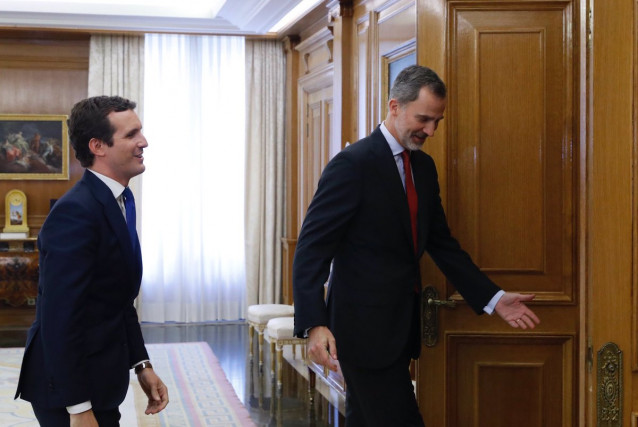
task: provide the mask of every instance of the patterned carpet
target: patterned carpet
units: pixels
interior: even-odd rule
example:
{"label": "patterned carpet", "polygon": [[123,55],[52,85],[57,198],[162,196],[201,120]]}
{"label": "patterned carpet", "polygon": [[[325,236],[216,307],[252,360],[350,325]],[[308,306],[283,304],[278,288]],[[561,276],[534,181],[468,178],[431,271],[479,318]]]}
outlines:
{"label": "patterned carpet", "polygon": [[[157,415],[150,416],[144,415],[147,399],[138,384],[135,375],[131,373],[131,382],[125,402],[120,407],[122,418],[120,424],[124,427],[164,427],[221,426],[225,427],[242,426],[254,426],[246,409],[242,405],[209,346],[202,342],[172,344],[148,344],[147,348],[155,370],[168,387],[170,402],[166,409]],[[13,399],[23,352],[23,348],[2,348],[0,352],[0,426],[26,427],[38,426],[28,402]]]}

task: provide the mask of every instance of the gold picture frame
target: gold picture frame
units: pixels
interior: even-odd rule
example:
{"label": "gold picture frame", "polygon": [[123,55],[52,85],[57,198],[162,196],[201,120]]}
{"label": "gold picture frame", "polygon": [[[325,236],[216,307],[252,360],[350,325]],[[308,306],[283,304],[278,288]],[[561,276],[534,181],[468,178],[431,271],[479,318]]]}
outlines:
{"label": "gold picture frame", "polygon": [[5,201],[5,226],[2,233],[29,233],[29,228],[27,224],[27,199],[25,193],[17,189],[13,189],[6,194]]}
{"label": "gold picture frame", "polygon": [[0,116],[0,180],[65,180],[69,178],[69,157],[67,115],[5,114]]}
{"label": "gold picture frame", "polygon": [[381,91],[381,117],[385,118],[387,114],[388,110],[389,93],[395,78],[403,69],[411,65],[416,65],[416,41],[412,40],[386,54],[381,57],[381,80],[382,84]]}

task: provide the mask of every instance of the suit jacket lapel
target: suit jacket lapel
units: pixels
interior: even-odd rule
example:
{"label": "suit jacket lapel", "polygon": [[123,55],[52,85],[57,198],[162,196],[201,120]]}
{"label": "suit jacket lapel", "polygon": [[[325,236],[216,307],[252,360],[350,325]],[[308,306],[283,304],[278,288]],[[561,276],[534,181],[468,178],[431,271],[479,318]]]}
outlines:
{"label": "suit jacket lapel", "polygon": [[132,247],[125,219],[119,206],[110,189],[96,176],[91,172],[86,170],[82,179],[89,185],[93,194],[96,198],[103,206],[106,219],[121,245],[123,257],[132,274],[137,278],[136,284],[141,277],[141,257],[138,243],[136,252]]}
{"label": "suit jacket lapel", "polygon": [[[381,176],[381,182],[387,183],[389,198],[390,196],[389,204],[395,208],[401,221],[405,236],[410,246],[413,247],[409,207],[406,194],[398,170],[396,162],[388,144],[379,127],[377,127],[371,135],[372,146],[372,151],[378,159],[379,170],[378,171]],[[421,207],[419,201],[419,208]]]}

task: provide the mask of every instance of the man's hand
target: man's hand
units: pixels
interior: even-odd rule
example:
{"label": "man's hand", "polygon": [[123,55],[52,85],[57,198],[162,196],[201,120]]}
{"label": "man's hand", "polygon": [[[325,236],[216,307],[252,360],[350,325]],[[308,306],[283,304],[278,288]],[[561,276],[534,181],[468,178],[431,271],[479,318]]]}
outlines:
{"label": "man's hand", "polygon": [[138,380],[143,390],[148,398],[148,404],[145,413],[146,415],[158,413],[165,408],[169,401],[167,388],[161,380],[155,373],[152,368],[144,368],[138,375]]}
{"label": "man's hand", "polygon": [[99,427],[96,419],[92,409],[86,411],[78,414],[70,414],[70,427]]}
{"label": "man's hand", "polygon": [[504,320],[512,327],[525,329],[529,328],[534,329],[535,325],[541,322],[534,312],[527,307],[524,303],[525,302],[533,300],[535,296],[534,294],[525,294],[527,295],[506,292],[501,298],[496,305],[495,310],[499,315]]}
{"label": "man's hand", "polygon": [[317,326],[310,329],[307,346],[308,354],[311,360],[336,372],[338,368],[334,360],[337,360],[337,352],[335,338],[329,329],[324,326]]}

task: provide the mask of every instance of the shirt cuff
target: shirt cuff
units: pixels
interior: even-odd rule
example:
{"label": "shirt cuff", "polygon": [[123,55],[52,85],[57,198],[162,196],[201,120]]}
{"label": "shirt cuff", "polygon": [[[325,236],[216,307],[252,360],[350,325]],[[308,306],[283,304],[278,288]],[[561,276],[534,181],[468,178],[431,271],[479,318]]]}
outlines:
{"label": "shirt cuff", "polygon": [[90,400],[79,404],[68,406],[66,408],[68,413],[71,414],[77,414],[88,411],[88,410],[92,409],[92,405]]}
{"label": "shirt cuff", "polygon": [[132,368],[133,369],[139,365],[145,362],[150,362],[150,360],[148,359],[144,359],[146,360],[142,360],[133,365]]}
{"label": "shirt cuff", "polygon": [[487,314],[493,314],[495,307],[498,302],[505,293],[505,291],[503,290],[499,290],[493,297],[489,302],[483,309]]}

